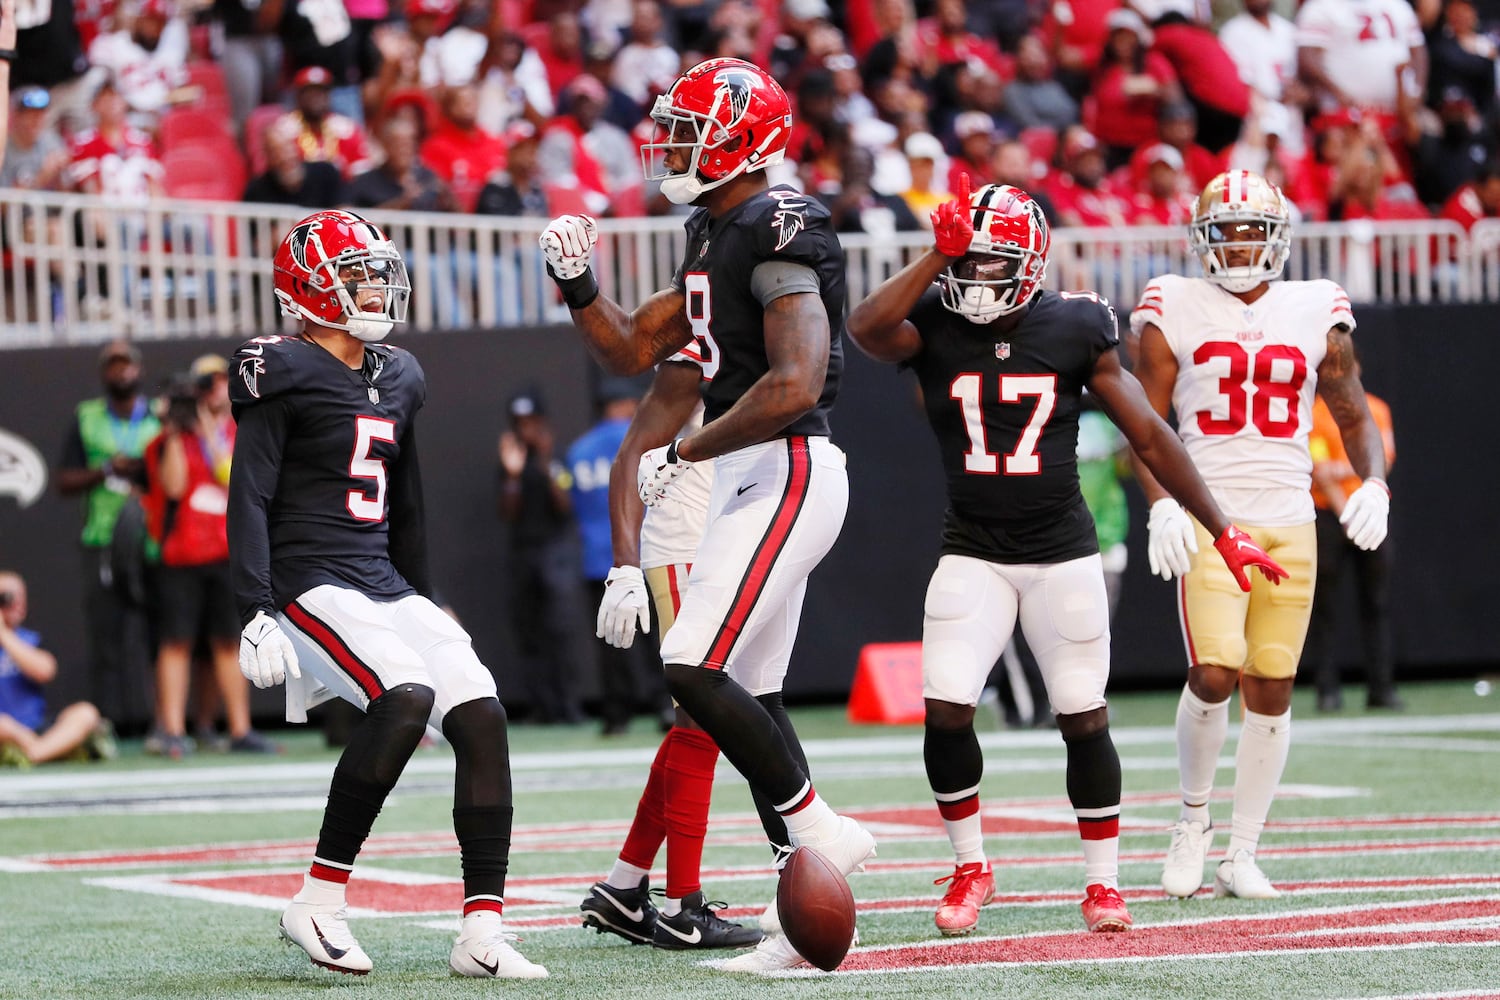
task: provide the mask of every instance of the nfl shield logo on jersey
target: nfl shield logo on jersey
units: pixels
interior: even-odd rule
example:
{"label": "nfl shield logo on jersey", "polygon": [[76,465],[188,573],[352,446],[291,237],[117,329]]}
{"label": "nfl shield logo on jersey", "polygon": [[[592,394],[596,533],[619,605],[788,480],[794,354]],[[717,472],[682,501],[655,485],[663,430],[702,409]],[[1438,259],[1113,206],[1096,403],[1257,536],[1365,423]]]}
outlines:
{"label": "nfl shield logo on jersey", "polygon": [[1011,345],[1007,342],[1002,342],[995,345],[995,357],[1000,360],[1007,360],[1011,354]]}

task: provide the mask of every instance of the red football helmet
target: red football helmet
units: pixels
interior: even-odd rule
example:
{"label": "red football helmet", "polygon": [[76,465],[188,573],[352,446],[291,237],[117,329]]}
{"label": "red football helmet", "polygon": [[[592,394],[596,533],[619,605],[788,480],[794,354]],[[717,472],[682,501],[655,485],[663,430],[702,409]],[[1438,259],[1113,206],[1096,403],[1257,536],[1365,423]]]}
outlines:
{"label": "red football helmet", "polygon": [[967,254],[949,266],[943,276],[941,288],[943,306],[975,323],[987,323],[1023,308],[1036,294],[1044,280],[1050,244],[1050,230],[1040,205],[1024,191],[1012,186],[990,184],[973,192],[969,201],[973,212],[974,237]]}
{"label": "red football helmet", "polygon": [[[700,195],[738,176],[782,162],[792,126],[790,101],[781,86],[765,71],[750,62],[732,58],[716,58],[702,62],[679,77],[668,92],[657,97],[650,116],[659,126],[655,140],[641,147],[643,170],[647,181],[661,181],[663,194],[675,204],[692,204]],[[674,172],[664,164],[668,153],[681,149],[688,160],[685,172]]]}
{"label": "red football helmet", "polygon": [[[294,226],[282,241],[274,258],[274,291],[284,315],[303,318],[323,326],[345,331],[365,341],[380,341],[395,323],[405,321],[410,286],[404,261],[394,244],[372,223],[349,211],[332,210],[313,213]],[[378,294],[378,305],[370,296]]]}

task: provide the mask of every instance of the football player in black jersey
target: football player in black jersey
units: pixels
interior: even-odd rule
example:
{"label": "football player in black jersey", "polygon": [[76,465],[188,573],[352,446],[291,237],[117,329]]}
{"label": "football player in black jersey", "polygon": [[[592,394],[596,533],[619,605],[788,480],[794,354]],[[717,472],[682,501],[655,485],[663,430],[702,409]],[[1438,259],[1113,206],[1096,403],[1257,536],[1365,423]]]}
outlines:
{"label": "football player in black jersey", "polygon": [[301,890],[281,915],[281,933],[320,966],[342,973],[365,975],[372,965],[345,923],[345,890],[357,853],[431,719],[452,743],[457,761],[453,821],[460,847],[464,888],[462,931],[450,954],[450,969],[460,976],[539,979],[548,973],[513,950],[500,926],[513,811],[505,715],[491,674],[475,656],[468,634],[430,600],[414,422],[425,399],[424,373],[410,353],[378,343],[405,314],[409,287],[404,262],[394,245],[373,224],[347,211],[325,211],[307,217],[289,231],[274,258],[274,291],[285,314],[301,320],[301,335],[260,337],[238,348],[231,373],[231,395],[238,428],[227,511],[232,570],[244,626],[239,653],[241,671],[260,688],[287,681],[288,718],[305,720],[305,708],[336,695],[366,710],[334,772],[314,858]]}
{"label": "football player in black jersey", "polygon": [[1078,421],[1083,391],[1089,390],[1163,484],[1214,532],[1220,553],[1246,591],[1249,565],[1276,579],[1286,573],[1223,516],[1172,430],[1160,419],[1119,359],[1116,316],[1108,303],[1092,292],[1058,293],[1042,290],[1051,235],[1041,208],[1020,188],[989,184],[970,195],[965,174],[957,197],[933,212],[935,245],[853,308],[847,326],[852,339],[874,358],[912,368],[919,381],[928,418],[939,442],[949,497],[939,561],[926,594],[923,636],[926,769],[957,859],[935,921],[943,935],[968,935],[994,893],[994,878],[983,847],[978,792],[984,764],[973,725],[975,706],[990,670],[1018,622],[1037,659],[1067,752],[1067,790],[1077,817],[1085,858],[1084,920],[1091,931],[1124,931],[1132,922],[1118,888],[1118,837],[1121,785],[1119,758],[1109,734],[1105,693],[1109,664],[1109,618],[1105,582],[1094,524],[1081,494],[1076,465]]}
{"label": "football player in black jersey", "polygon": [[[718,743],[724,755],[784,815],[793,843],[815,846],[846,874],[862,867],[874,850],[874,838],[850,818],[837,816],[812,788],[799,744],[781,705],[780,689],[798,626],[808,575],[837,539],[847,507],[848,487],[843,453],[830,442],[828,419],[841,376],[845,289],[842,250],[824,207],[790,187],[768,185],[763,169],[781,162],[792,123],[789,100],[779,84],[757,66],[738,59],[711,59],[688,70],[652,107],[659,138],[641,150],[646,173],[672,202],[698,206],[686,223],[688,250],[671,284],[630,313],[600,292],[589,264],[598,233],[592,218],[565,215],[549,224],[540,241],[549,268],[592,354],[613,374],[637,374],[692,343],[704,363],[704,427],[641,457],[639,486],[644,502],[653,504],[693,462],[714,460],[716,472],[708,521],[681,610],[661,650],[671,694]],[[734,970],[761,971],[798,965],[802,959],[783,937],[771,936],[757,950],[723,964]]]}

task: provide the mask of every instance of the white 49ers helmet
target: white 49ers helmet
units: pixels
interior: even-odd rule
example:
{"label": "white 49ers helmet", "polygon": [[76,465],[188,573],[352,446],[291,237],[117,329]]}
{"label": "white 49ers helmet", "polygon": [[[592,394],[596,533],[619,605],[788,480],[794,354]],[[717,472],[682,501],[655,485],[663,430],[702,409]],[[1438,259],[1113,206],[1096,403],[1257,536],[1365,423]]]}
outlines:
{"label": "white 49ers helmet", "polygon": [[1290,252],[1290,209],[1281,191],[1262,176],[1245,170],[1234,170],[1219,174],[1206,186],[1196,202],[1194,216],[1189,227],[1189,249],[1201,259],[1206,277],[1232,292],[1246,292],[1260,284],[1281,276]]}

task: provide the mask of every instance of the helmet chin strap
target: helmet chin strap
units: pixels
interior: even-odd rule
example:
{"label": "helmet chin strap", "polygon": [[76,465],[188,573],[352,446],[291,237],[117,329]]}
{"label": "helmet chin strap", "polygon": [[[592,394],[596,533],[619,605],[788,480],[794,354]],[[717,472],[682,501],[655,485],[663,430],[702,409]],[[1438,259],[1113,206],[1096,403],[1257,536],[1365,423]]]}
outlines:
{"label": "helmet chin strap", "polygon": [[704,187],[695,175],[681,174],[665,178],[661,183],[662,195],[675,205],[692,205],[704,192]]}
{"label": "helmet chin strap", "polygon": [[390,332],[393,326],[393,322],[389,320],[379,320],[355,318],[350,318],[347,322],[347,332],[362,342],[371,343],[377,343],[383,340]]}
{"label": "helmet chin strap", "polygon": [[988,324],[1003,314],[1003,310],[999,307],[994,289],[986,287],[970,287],[964,290],[963,301],[968,308],[961,314],[971,322],[977,324]]}

